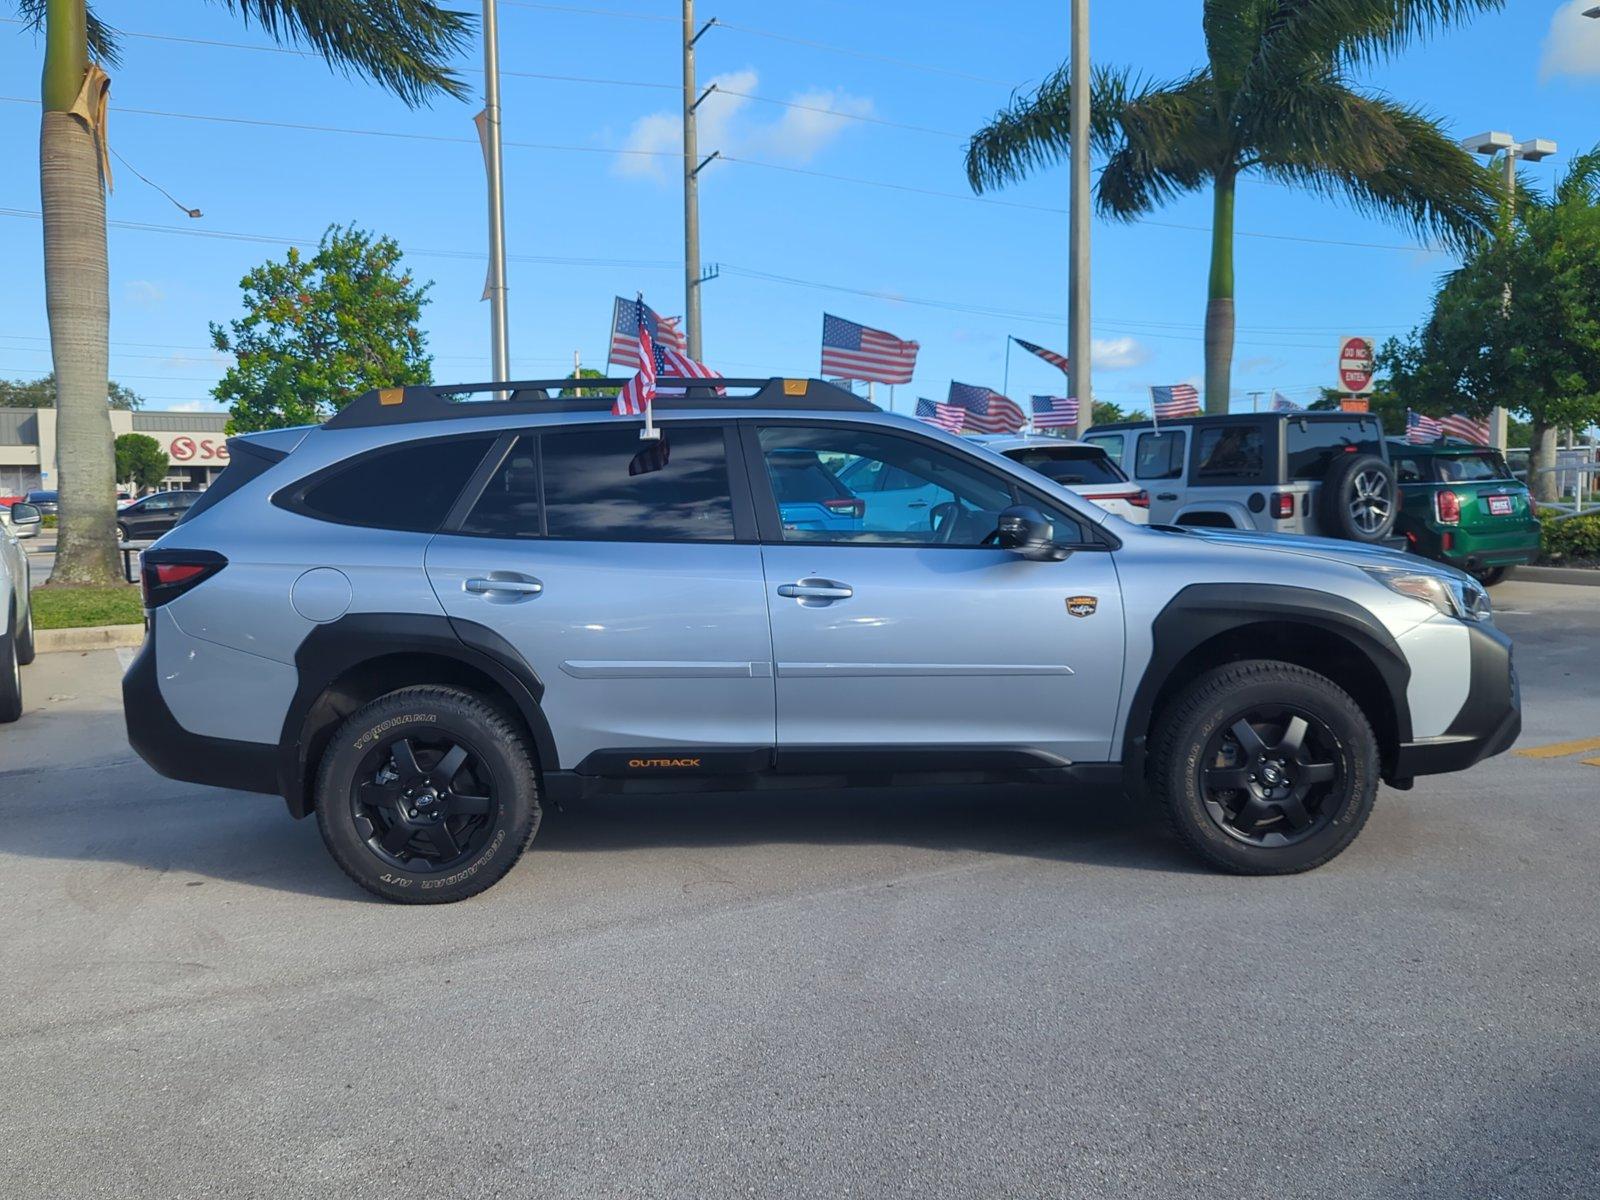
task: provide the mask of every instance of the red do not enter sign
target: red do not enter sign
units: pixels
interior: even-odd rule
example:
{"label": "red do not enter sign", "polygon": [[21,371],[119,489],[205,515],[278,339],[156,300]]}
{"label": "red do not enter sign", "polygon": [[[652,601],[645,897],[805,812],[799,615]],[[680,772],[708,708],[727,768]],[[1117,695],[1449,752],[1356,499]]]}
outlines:
{"label": "red do not enter sign", "polygon": [[1342,392],[1355,395],[1366,394],[1373,389],[1375,365],[1375,346],[1373,338],[1354,336],[1342,339],[1339,352],[1339,385]]}

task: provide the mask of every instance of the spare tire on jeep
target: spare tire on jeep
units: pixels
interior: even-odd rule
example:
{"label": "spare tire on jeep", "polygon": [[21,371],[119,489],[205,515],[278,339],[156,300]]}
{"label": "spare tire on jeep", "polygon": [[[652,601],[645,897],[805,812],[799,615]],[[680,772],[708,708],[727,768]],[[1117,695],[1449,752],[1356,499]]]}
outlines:
{"label": "spare tire on jeep", "polygon": [[1317,514],[1322,535],[1365,543],[1381,543],[1392,534],[1399,504],[1393,467],[1375,454],[1348,453],[1337,455],[1326,474],[1317,501]]}

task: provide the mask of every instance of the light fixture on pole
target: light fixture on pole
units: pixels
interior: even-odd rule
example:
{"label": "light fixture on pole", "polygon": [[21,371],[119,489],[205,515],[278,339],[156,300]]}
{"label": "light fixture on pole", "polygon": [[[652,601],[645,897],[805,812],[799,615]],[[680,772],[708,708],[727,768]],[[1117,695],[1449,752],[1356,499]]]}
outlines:
{"label": "light fixture on pole", "polygon": [[[1557,145],[1553,140],[1538,138],[1519,141],[1506,132],[1490,131],[1461,140],[1460,145],[1468,152],[1493,159],[1497,154],[1504,159],[1504,186],[1508,215],[1514,215],[1516,202],[1516,168],[1518,161],[1538,162],[1557,153]],[[1505,408],[1496,405],[1491,414],[1491,442],[1497,448],[1504,451],[1508,443],[1508,420]],[[1509,283],[1504,292],[1504,307],[1509,310],[1512,298]]]}
{"label": "light fixture on pole", "polygon": [[1079,418],[1076,432],[1080,436],[1093,424],[1092,354],[1090,296],[1090,113],[1089,0],[1072,0],[1070,39],[1071,50],[1069,92],[1070,118],[1069,289],[1069,393],[1078,400]]}

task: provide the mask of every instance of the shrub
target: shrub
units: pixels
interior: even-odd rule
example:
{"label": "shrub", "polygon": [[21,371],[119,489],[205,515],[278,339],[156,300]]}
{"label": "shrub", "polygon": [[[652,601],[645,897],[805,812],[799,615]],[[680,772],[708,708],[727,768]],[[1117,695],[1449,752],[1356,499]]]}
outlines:
{"label": "shrub", "polygon": [[1559,520],[1556,514],[1547,511],[1540,514],[1542,530],[1542,559],[1554,562],[1570,560],[1588,560],[1600,562],[1600,512]]}

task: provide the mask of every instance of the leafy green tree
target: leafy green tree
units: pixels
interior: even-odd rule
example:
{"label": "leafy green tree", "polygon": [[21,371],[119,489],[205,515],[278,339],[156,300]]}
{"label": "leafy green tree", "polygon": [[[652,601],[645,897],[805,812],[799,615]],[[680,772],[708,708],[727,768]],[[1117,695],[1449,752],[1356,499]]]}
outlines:
{"label": "leafy green tree", "polygon": [[[620,389],[614,386],[601,388],[580,386],[574,388],[564,389],[558,394],[563,397],[572,396],[610,397],[617,394]],[[606,378],[606,372],[597,369],[581,367],[566,378],[576,380]]]}
{"label": "leafy green tree", "polygon": [[[107,392],[109,313],[103,131],[98,117],[111,82],[101,66],[117,64],[116,35],[84,0],[11,0],[24,24],[44,33],[39,155],[46,300],[54,363],[60,382],[58,436],[61,532],[52,580],[64,584],[116,583],[121,576],[114,519],[112,435],[104,401]],[[348,74],[370,78],[413,106],[441,93],[464,99],[470,90],[448,65],[465,47],[474,26],[469,17],[428,0],[215,0],[248,25],[255,23],[277,42],[306,47]],[[168,0],[161,10],[181,7]]]}
{"label": "leafy green tree", "polygon": [[1378,356],[1395,392],[1420,411],[1485,416],[1497,404],[1528,419],[1535,494],[1542,499],[1554,499],[1555,478],[1537,474],[1540,468],[1554,466],[1557,432],[1564,427],[1584,428],[1600,420],[1600,148],[1576,157],[1550,196],[1528,190],[1520,193],[1515,222],[1503,217],[1500,235],[1472,250],[1460,268],[1446,276],[1436,295],[1429,322],[1406,337],[1389,341]]}
{"label": "leafy green tree", "polygon": [[[56,379],[53,371],[33,381],[13,380],[0,380],[0,407],[54,408],[56,403]],[[129,411],[144,407],[144,399],[137,393],[111,380],[107,386],[108,408]]]}
{"label": "leafy green tree", "polygon": [[[1205,328],[1205,400],[1208,413],[1228,412],[1235,326],[1234,225],[1236,182],[1248,173],[1332,197],[1458,248],[1471,243],[1493,220],[1495,197],[1491,177],[1424,111],[1351,83],[1353,68],[1390,56],[1407,43],[1502,6],[1505,0],[1206,0],[1201,18],[1208,62],[1183,77],[1157,83],[1126,68],[1096,71],[1092,84],[1091,150],[1106,161],[1096,187],[1097,208],[1107,217],[1132,222],[1179,196],[1209,187],[1213,200],[1212,248]],[[971,138],[966,153],[966,176],[976,192],[1013,182],[1069,153],[1069,65],[1064,65],[1033,92],[1019,95]]]}
{"label": "leafy green tree", "polygon": [[114,447],[115,477],[118,483],[131,483],[140,491],[155,487],[166,476],[169,466],[168,456],[157,440],[145,434],[130,433],[117,436]]}
{"label": "leafy green tree", "polygon": [[1093,424],[1098,425],[1129,421],[1140,421],[1148,419],[1148,413],[1141,409],[1136,408],[1124,409],[1115,402],[1096,399],[1093,404]]}
{"label": "leafy green tree", "polygon": [[230,431],[243,432],[320,422],[368,389],[430,382],[431,360],[419,322],[430,284],[417,284],[401,262],[401,252],[395,241],[352,228],[331,225],[309,259],[292,247],[285,258],[256,267],[241,280],[246,315],[224,327],[212,322],[210,330],[215,349],[235,355],[236,361],[214,388],[214,397],[230,405]]}
{"label": "leafy green tree", "polygon": [[[1381,376],[1375,379],[1374,390],[1367,397],[1370,412],[1380,417],[1385,435],[1391,437],[1404,437],[1406,432],[1406,413],[1408,408],[1438,416],[1446,414],[1426,409],[1415,403],[1409,404],[1395,391],[1391,380]],[[1515,448],[1527,448],[1530,444],[1530,424],[1512,417],[1508,422],[1508,446]],[[1311,411],[1338,410],[1346,394],[1330,388],[1323,388],[1320,397],[1306,406]]]}

